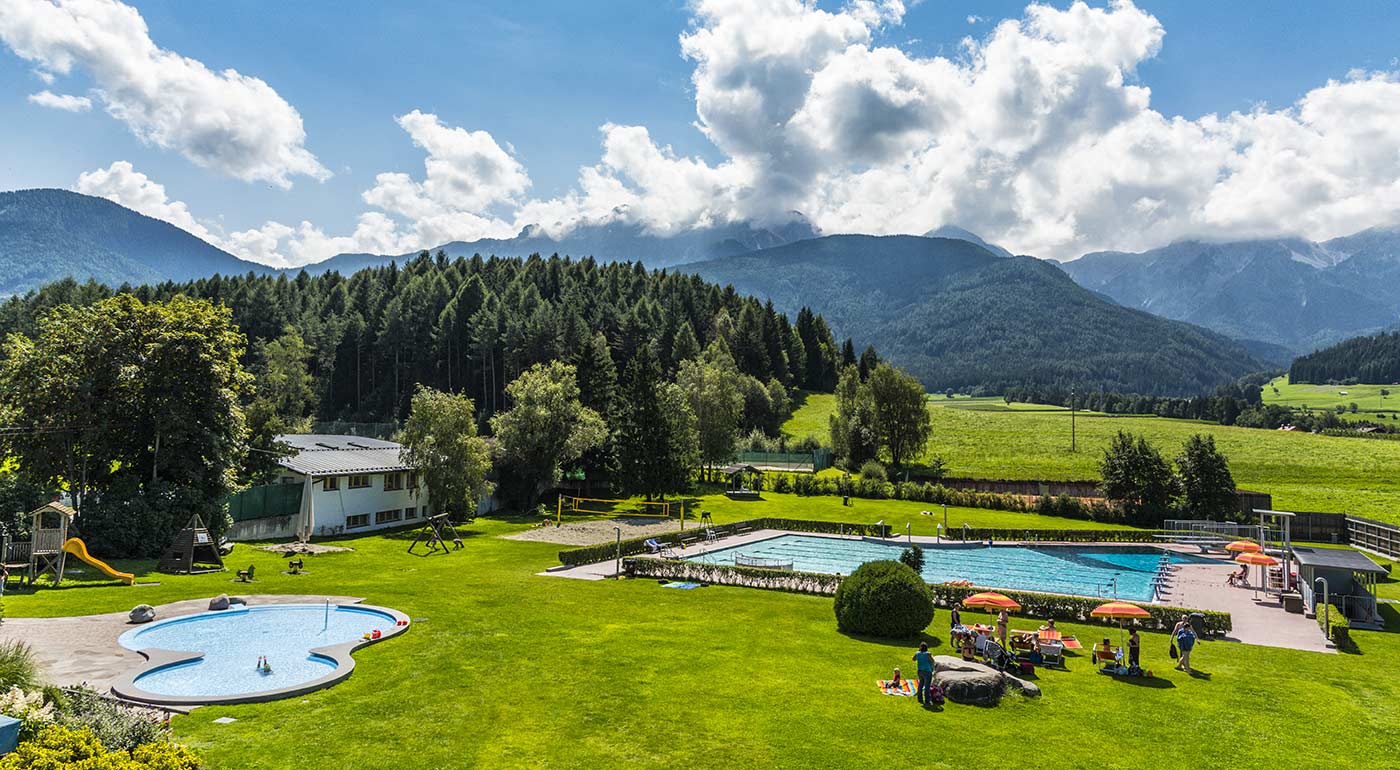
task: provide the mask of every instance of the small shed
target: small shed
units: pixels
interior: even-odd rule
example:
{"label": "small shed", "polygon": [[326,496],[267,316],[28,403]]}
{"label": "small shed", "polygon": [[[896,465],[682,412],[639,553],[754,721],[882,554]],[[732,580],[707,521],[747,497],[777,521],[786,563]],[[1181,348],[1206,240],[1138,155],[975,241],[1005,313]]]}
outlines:
{"label": "small shed", "polygon": [[1349,549],[1294,547],[1293,552],[1299,568],[1299,583],[1308,613],[1314,615],[1319,611],[1318,603],[1324,601],[1318,579],[1325,579],[1327,596],[1325,601],[1342,610],[1353,625],[1381,626],[1383,621],[1378,612],[1376,596],[1376,583],[1388,573],[1385,569],[1360,552]]}

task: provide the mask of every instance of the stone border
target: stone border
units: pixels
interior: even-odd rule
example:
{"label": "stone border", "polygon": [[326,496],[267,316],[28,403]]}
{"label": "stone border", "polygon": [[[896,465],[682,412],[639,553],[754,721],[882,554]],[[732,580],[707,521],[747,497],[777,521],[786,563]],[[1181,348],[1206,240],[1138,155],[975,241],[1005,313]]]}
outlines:
{"label": "stone border", "polygon": [[[112,693],[123,699],[145,704],[186,707],[202,705],[225,705],[266,702],[304,694],[329,687],[350,676],[356,665],[351,653],[363,647],[383,641],[407,631],[411,624],[409,616],[391,608],[359,604],[335,604],[336,608],[362,609],[387,614],[395,620],[394,627],[382,633],[379,639],[360,639],[308,650],[309,654],[329,659],[336,664],[332,671],[310,681],[272,690],[222,696],[174,696],[151,693],[134,684],[142,676],[164,668],[202,659],[204,652],[173,651],[156,648],[135,651],[147,658],[146,665],[124,676],[111,686]],[[229,612],[225,610],[190,614],[161,621],[166,623],[194,617]],[[290,606],[304,606],[293,604],[258,605],[257,609]]]}

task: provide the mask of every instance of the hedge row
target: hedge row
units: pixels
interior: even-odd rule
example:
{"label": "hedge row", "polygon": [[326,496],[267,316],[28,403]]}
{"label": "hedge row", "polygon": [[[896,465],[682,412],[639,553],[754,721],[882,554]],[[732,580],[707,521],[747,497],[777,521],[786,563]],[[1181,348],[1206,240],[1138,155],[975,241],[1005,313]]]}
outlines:
{"label": "hedge row", "polygon": [[[833,596],[843,577],[829,574],[741,567],[675,560],[649,559],[623,559],[623,569],[628,576],[657,578]],[[1107,600],[1100,598],[1076,597],[1033,592],[996,589],[1018,602],[1022,608],[1020,612],[1030,616],[1091,623],[1089,612]],[[1197,612],[1203,614],[1205,630],[1211,635],[1223,635],[1233,630],[1230,613],[1156,605],[1139,605],[1148,611],[1152,617],[1137,622],[1146,629],[1169,630],[1184,615]],[[986,588],[935,584],[929,586],[937,605],[949,607]],[[1105,620],[1105,624],[1112,625],[1117,621]]]}
{"label": "hedge row", "polygon": [[1113,530],[1093,529],[1023,529],[1001,528],[950,529],[944,536],[944,542],[1019,541],[1041,542],[1114,543],[1150,543],[1156,541],[1155,534],[1162,534],[1162,530],[1118,529]]}
{"label": "hedge row", "polygon": [[[891,526],[882,524],[869,524],[773,518],[758,518],[750,520],[711,526],[710,530],[719,536],[734,534],[738,532],[765,529],[783,530],[796,532],[851,535],[865,537],[888,537],[891,533]],[[645,544],[649,538],[671,546],[679,546],[699,538],[702,531],[698,525],[691,529],[658,535],[648,538],[638,538],[621,541],[621,557],[633,556],[644,553],[648,550]],[[561,551],[558,555],[561,564],[571,566],[599,562],[618,557],[619,549],[617,542]]]}
{"label": "hedge row", "polygon": [[[1316,615],[1316,619],[1319,625],[1323,629],[1326,636],[1339,648],[1346,648],[1352,645],[1349,620],[1344,612],[1335,607],[1325,608],[1319,607]],[[1325,625],[1330,622],[1330,629]]]}

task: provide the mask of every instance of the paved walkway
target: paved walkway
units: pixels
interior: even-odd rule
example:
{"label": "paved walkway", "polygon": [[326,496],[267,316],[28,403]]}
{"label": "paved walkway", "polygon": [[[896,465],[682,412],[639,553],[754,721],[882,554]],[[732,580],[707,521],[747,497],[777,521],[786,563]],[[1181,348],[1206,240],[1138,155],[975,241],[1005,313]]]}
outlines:
{"label": "paved walkway", "polygon": [[[102,692],[108,691],[112,683],[145,661],[144,656],[119,646],[117,639],[123,632],[139,626],[129,622],[126,611],[99,615],[52,618],[6,618],[0,626],[0,641],[20,640],[32,648],[45,680],[58,685],[86,683]],[[352,604],[362,602],[359,597],[300,595],[257,595],[241,596],[250,605],[320,603],[329,598],[333,603]],[[206,611],[211,597],[156,605],[157,620]]]}
{"label": "paved walkway", "polygon": [[[1209,557],[1216,563],[1182,565],[1176,573],[1170,592],[1160,603],[1175,606],[1231,612],[1233,630],[1227,640],[1259,645],[1331,653],[1335,653],[1315,620],[1300,614],[1286,613],[1276,599],[1247,589],[1228,587],[1226,577],[1239,567],[1226,556]],[[692,544],[679,553],[688,558],[789,533],[775,530],[756,531],[722,538],[713,544]],[[616,559],[603,562],[549,570],[538,574],[588,580],[600,580],[617,576]],[[918,536],[907,538],[901,535],[886,541],[903,544],[910,542],[924,546],[936,545],[940,542],[957,543],[961,541],[941,541],[933,537]],[[1199,555],[1196,547],[1150,544],[1156,547]],[[1092,545],[1100,547],[1143,547],[1140,543],[1065,544],[1068,545]],[[1061,545],[1047,542],[1020,543],[997,541],[1001,545]],[[843,538],[839,535],[812,534],[818,537]],[[1251,577],[1257,580],[1257,569],[1251,568]]]}

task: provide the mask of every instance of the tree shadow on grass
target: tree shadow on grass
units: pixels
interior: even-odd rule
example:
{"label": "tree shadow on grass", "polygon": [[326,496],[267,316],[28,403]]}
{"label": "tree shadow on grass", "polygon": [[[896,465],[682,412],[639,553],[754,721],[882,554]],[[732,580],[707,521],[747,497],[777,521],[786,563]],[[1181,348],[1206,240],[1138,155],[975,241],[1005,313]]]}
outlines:
{"label": "tree shadow on grass", "polygon": [[910,654],[917,649],[920,643],[927,643],[932,652],[944,643],[940,638],[926,633],[920,633],[917,637],[902,639],[890,639],[837,631],[851,640],[884,646],[901,648],[911,650]]}
{"label": "tree shadow on grass", "polygon": [[1117,682],[1150,689],[1172,689],[1176,687],[1175,683],[1165,677],[1157,676],[1149,677],[1143,676],[1107,675]]}

